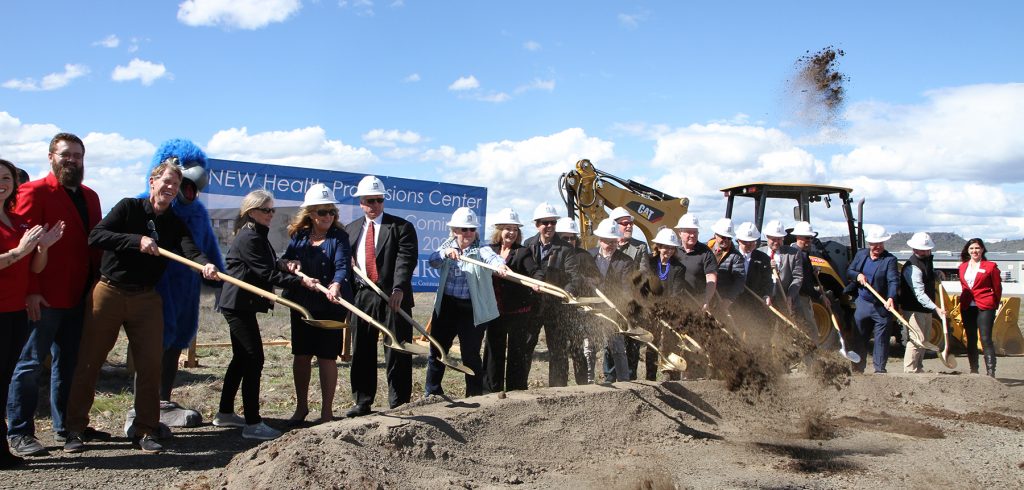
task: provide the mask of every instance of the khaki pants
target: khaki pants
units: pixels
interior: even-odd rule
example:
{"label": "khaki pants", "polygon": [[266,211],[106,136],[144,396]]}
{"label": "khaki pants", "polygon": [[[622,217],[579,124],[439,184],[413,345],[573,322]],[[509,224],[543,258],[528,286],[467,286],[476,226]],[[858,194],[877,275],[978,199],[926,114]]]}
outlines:
{"label": "khaki pants", "polygon": [[89,424],[89,413],[94,401],[97,381],[101,366],[115,343],[122,324],[129,341],[129,348],[136,370],[135,401],[136,418],[134,422],[137,436],[158,434],[160,403],[159,398],[163,335],[162,301],[158,293],[151,289],[139,292],[128,292],[99,281],[93,289],[91,303],[86,310],[79,355],[68,403],[68,432],[81,434]]}
{"label": "khaki pants", "polygon": [[[908,331],[908,335],[919,341],[923,342],[929,340],[926,332],[930,333],[932,326],[930,313],[920,312],[903,311],[902,315],[916,332]],[[904,373],[923,373],[923,368],[922,360],[926,349],[918,347],[908,339],[905,350],[904,363]]]}

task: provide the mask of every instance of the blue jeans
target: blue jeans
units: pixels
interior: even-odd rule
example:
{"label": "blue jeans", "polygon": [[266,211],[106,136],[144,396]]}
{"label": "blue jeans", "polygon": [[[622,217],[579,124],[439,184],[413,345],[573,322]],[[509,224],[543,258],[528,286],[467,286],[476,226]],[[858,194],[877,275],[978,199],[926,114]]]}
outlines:
{"label": "blue jeans", "polygon": [[23,435],[34,435],[34,418],[38,402],[38,378],[47,355],[52,355],[50,395],[50,410],[54,432],[62,435],[66,433],[65,420],[67,404],[77,360],[82,330],[83,306],[66,309],[42,307],[40,320],[29,324],[29,336],[15,367],[8,394],[7,415],[10,436]]}
{"label": "blue jeans", "polygon": [[856,328],[862,340],[864,348],[864,352],[857,352],[865,359],[868,340],[873,338],[873,346],[872,359],[874,371],[878,373],[885,373],[889,349],[889,323],[891,316],[882,304],[866,301],[858,297],[854,314]]}

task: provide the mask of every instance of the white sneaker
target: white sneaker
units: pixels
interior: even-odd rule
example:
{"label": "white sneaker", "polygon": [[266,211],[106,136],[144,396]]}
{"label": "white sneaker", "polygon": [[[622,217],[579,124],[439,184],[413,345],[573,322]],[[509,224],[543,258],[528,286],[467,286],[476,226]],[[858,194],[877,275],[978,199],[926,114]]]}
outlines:
{"label": "white sneaker", "polygon": [[261,422],[256,424],[248,425],[242,430],[242,437],[247,439],[266,440],[272,440],[282,435],[282,432],[279,431],[270,427],[263,422]]}
{"label": "white sneaker", "polygon": [[212,425],[219,427],[246,427],[244,418],[233,413],[217,413],[212,421]]}

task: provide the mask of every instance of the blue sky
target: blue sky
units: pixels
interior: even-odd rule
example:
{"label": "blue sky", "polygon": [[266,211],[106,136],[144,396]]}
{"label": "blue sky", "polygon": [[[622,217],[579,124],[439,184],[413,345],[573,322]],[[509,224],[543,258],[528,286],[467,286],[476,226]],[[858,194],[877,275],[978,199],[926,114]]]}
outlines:
{"label": "blue sky", "polygon": [[[86,182],[100,191],[105,208],[142,188],[144,169],[158,143],[173,136],[194,139],[211,157],[365,172],[488,186],[491,211],[511,205],[527,216],[540,200],[557,201],[556,178],[580,158],[590,158],[599,168],[690,199],[707,228],[725,209],[717,188],[754,180],[803,181],[849,186],[868,201],[866,219],[894,230],[928,229],[994,238],[1024,237],[1024,138],[1019,137],[1024,120],[1024,35],[1019,34],[1020,2],[858,2],[834,6],[813,2],[443,2],[407,1],[191,0],[183,2],[3,2],[0,13],[6,24],[0,35],[0,154],[40,176],[45,174],[46,143],[56,131],[72,131],[87,140]],[[846,51],[838,68],[848,76],[847,101],[834,126],[806,125],[796,114],[792,83],[798,57],[831,45]],[[825,218],[815,224],[827,232],[837,224]]]}

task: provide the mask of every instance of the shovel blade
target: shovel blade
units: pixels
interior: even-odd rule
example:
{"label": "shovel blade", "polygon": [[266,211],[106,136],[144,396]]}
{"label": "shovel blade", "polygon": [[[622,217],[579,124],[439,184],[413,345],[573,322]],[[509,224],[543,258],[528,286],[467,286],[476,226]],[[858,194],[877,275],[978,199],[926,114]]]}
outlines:
{"label": "shovel blade", "polygon": [[850,362],[855,363],[860,363],[861,359],[860,355],[855,352],[843,350],[839,351],[843,357],[847,358]]}
{"label": "shovel blade", "polygon": [[446,366],[452,369],[466,374],[470,376],[474,376],[475,375],[474,371],[462,364],[449,359],[447,360],[442,360],[442,363]]}
{"label": "shovel blade", "polygon": [[343,321],[329,320],[303,319],[303,321],[312,326],[324,329],[345,329],[349,327],[348,323]]}
{"label": "shovel blade", "polygon": [[664,361],[663,364],[663,368],[672,369],[676,371],[683,372],[686,370],[687,366],[685,359],[678,355],[671,352]]}
{"label": "shovel blade", "polygon": [[634,339],[638,341],[647,343],[654,341],[654,337],[651,332],[641,328],[634,327],[629,329],[620,331],[621,334]]}
{"label": "shovel blade", "polygon": [[951,356],[947,355],[940,356],[943,363],[946,367],[950,369],[954,369],[957,367],[957,363],[954,357]]}
{"label": "shovel blade", "polygon": [[393,343],[389,342],[385,342],[385,347],[386,347],[395,351],[412,355],[421,356],[429,355],[430,351],[429,347],[414,343],[400,342],[401,341]]}

